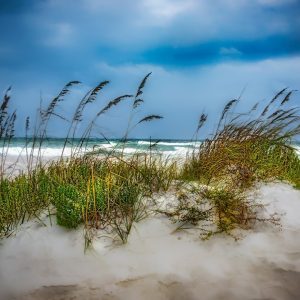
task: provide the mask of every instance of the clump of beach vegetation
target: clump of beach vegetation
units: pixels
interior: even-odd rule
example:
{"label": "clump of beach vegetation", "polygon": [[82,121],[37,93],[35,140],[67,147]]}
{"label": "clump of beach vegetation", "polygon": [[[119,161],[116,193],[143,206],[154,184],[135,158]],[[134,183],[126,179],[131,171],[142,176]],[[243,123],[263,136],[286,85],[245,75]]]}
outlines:
{"label": "clump of beach vegetation", "polygon": [[[300,134],[300,119],[298,107],[286,108],[293,92],[285,88],[278,92],[265,107],[259,110],[259,102],[247,113],[237,113],[233,110],[241,99],[234,99],[228,102],[224,107],[215,132],[201,143],[200,147],[188,156],[179,175],[184,182],[198,182],[203,185],[196,192],[199,199],[191,205],[187,203],[191,198],[184,197],[172,213],[172,217],[176,216],[175,222],[179,222],[179,228],[186,227],[187,223],[195,225],[204,220],[209,221],[216,226],[212,229],[202,228],[205,238],[217,233],[225,233],[232,235],[233,230],[237,228],[251,228],[255,223],[261,221],[279,225],[278,215],[262,218],[258,217],[259,208],[263,208],[254,201],[249,201],[249,191],[259,182],[267,182],[279,180],[287,182],[298,188],[300,182],[300,159],[292,145],[292,141]],[[207,119],[207,115],[201,114],[196,134],[197,135]]]}
{"label": "clump of beach vegetation", "polygon": [[[266,106],[259,110],[259,103],[255,104],[253,108],[247,113],[234,113],[233,108],[239,103],[240,99],[233,99],[226,104],[221,115],[216,131],[212,136],[205,139],[201,145],[198,151],[193,152],[186,161],[182,173],[182,177],[186,179],[196,179],[208,184],[214,181],[229,180],[235,186],[244,187],[248,187],[259,180],[272,180],[276,179],[289,181],[292,185],[299,185],[300,181],[300,163],[299,158],[295,150],[292,146],[292,142],[300,133],[300,119],[298,107],[285,107],[289,101],[293,91],[283,89],[274,96]],[[198,128],[198,132],[203,125],[203,121],[208,116],[201,116]]]}
{"label": "clump of beach vegetation", "polygon": [[170,163],[163,161],[161,157],[149,157],[145,154],[138,154],[128,157],[122,152],[111,150],[106,152],[99,148],[89,152],[84,151],[97,120],[102,115],[125,99],[131,98],[131,112],[127,131],[120,142],[125,146],[130,130],[142,123],[160,119],[161,115],[149,114],[135,121],[136,110],[143,102],[142,93],[150,72],[140,84],[135,95],[124,95],[111,100],[99,111],[88,125],[80,139],[75,139],[77,127],[82,120],[84,108],[96,100],[97,95],[109,82],[103,81],[85,95],[80,101],[72,117],[62,152],[68,144],[73,144],[71,156],[64,160],[63,152],[60,159],[45,164],[42,155],[42,147],[47,138],[47,127],[51,117],[56,117],[67,120],[55,111],[58,105],[70,91],[72,86],[79,84],[78,80],[69,82],[44,110],[40,108],[39,120],[34,127],[32,136],[29,135],[30,119],[25,119],[27,171],[17,176],[9,176],[9,168],[5,174],[5,162],[10,144],[14,135],[14,126],[16,118],[16,112],[10,115],[8,109],[10,98],[8,91],[5,95],[1,107],[1,150],[0,205],[0,237],[8,236],[22,223],[32,218],[38,218],[42,212],[47,211],[50,218],[55,214],[57,224],[69,228],[77,228],[80,224],[84,226],[87,245],[91,242],[94,230],[107,230],[119,237],[121,241],[125,243],[132,227],[133,222],[137,222],[147,216],[147,204],[145,199],[151,197],[153,193],[168,189],[176,175],[176,162]]}

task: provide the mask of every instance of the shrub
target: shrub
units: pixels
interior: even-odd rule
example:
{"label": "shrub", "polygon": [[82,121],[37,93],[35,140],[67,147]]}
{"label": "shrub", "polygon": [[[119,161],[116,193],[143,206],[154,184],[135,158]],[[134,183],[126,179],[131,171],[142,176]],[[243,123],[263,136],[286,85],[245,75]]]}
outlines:
{"label": "shrub", "polygon": [[65,184],[67,185],[60,185],[56,190],[54,196],[56,209],[56,213],[57,223],[62,226],[69,228],[76,228],[83,220],[83,212],[84,198],[82,195],[74,186]]}

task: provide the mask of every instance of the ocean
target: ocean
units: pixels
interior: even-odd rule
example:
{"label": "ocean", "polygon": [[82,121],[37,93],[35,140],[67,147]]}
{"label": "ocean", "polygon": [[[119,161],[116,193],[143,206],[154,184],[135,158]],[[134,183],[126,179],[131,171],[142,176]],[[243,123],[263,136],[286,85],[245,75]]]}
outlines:
{"label": "ocean", "polygon": [[[124,154],[142,153],[151,151],[153,153],[159,153],[165,156],[184,157],[189,153],[198,148],[202,141],[181,140],[165,139],[158,140],[136,139],[129,139],[125,144],[120,140],[116,139],[108,140],[94,138],[96,139],[90,139],[85,144],[81,151],[83,153],[100,150],[98,152],[108,152],[112,151],[119,152],[123,151]],[[65,140],[60,138],[48,138],[42,143],[41,153],[43,157],[54,157],[61,156]],[[7,154],[13,156],[26,155],[26,138],[14,138],[9,146]],[[63,156],[70,156],[74,148],[71,144],[67,144],[64,151]],[[300,142],[294,142],[293,144],[300,156]],[[30,153],[31,149],[30,142],[27,146],[27,152]],[[79,140],[75,138],[74,145],[78,144]],[[35,149],[34,154],[37,154],[38,149]]]}
{"label": "ocean", "polygon": [[[163,140],[130,139],[124,144],[121,140],[115,139],[110,140],[100,139],[89,139],[88,142],[85,142],[81,152],[84,153],[97,150],[105,152],[115,151],[118,152],[124,151],[122,152],[126,154],[142,153],[151,151],[152,152],[160,153],[165,156],[184,156],[189,152],[198,148],[202,141],[179,140],[161,139]],[[43,157],[54,157],[61,156],[65,141],[66,140],[58,138],[48,138],[43,141],[41,152]],[[14,138],[11,143],[7,153],[8,155],[17,156],[26,154],[26,138]],[[70,156],[74,147],[68,143],[65,148],[63,155],[66,156]],[[27,144],[27,152],[30,153],[31,149],[30,143]],[[75,139],[73,145],[77,145],[80,139]],[[37,154],[38,149],[35,149],[34,154]]]}

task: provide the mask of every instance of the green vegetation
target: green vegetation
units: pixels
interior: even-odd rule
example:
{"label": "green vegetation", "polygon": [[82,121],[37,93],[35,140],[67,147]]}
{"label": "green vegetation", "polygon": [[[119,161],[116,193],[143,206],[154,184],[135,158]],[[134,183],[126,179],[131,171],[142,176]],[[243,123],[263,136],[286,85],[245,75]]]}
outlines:
{"label": "green vegetation", "polygon": [[[226,105],[221,115],[216,131],[211,137],[204,140],[199,149],[191,154],[184,163],[180,176],[183,181],[196,181],[204,184],[207,188],[198,193],[201,200],[208,203],[210,215],[206,218],[216,225],[216,229],[205,230],[205,237],[218,233],[226,233],[230,235],[235,228],[250,228],[257,221],[270,222],[277,225],[280,221],[276,215],[262,220],[257,216],[258,208],[255,202],[247,200],[247,191],[259,181],[270,181],[279,180],[288,182],[298,188],[300,181],[300,161],[299,157],[291,145],[292,139],[300,134],[300,119],[298,108],[284,109],[285,105],[290,99],[292,92],[282,89],[261,111],[257,111],[259,103],[255,105],[247,114],[235,113],[231,111],[239,101],[238,99],[231,100]],[[203,214],[207,214],[207,208],[197,205],[190,206],[181,203],[176,209],[175,215],[179,215],[180,227],[186,223],[195,223],[202,220]],[[200,119],[197,134],[207,119],[207,115],[202,115]],[[189,208],[184,216],[191,216],[182,220],[181,207]]]}
{"label": "green vegetation", "polygon": [[77,128],[82,119],[83,111],[86,106],[96,100],[97,94],[107,85],[108,81],[102,82],[84,96],[77,107],[70,123],[63,151],[70,142],[73,146],[72,154],[67,160],[62,158],[47,165],[43,162],[42,147],[47,137],[47,126],[51,117],[57,117],[65,119],[56,112],[56,107],[70,91],[71,87],[80,83],[76,81],[68,83],[63,89],[38,116],[39,121],[33,130],[33,136],[29,139],[29,118],[26,119],[26,143],[27,172],[17,176],[9,176],[9,170],[5,173],[5,163],[8,148],[13,137],[16,114],[10,115],[8,109],[10,97],[6,93],[1,108],[1,145],[2,149],[0,181],[0,237],[9,236],[20,224],[32,218],[38,218],[42,212],[48,211],[50,217],[54,212],[58,224],[71,229],[84,224],[87,245],[91,242],[94,230],[103,229],[115,234],[125,243],[133,224],[147,216],[145,198],[151,197],[154,193],[167,190],[176,176],[176,163],[165,161],[159,156],[135,155],[129,157],[115,151],[105,152],[101,149],[83,154],[86,144],[99,117],[126,98],[132,98],[130,116],[126,133],[121,142],[125,145],[129,132],[140,123],[161,119],[161,116],[152,114],[135,121],[137,107],[143,103],[142,94],[146,81],[150,74],[141,81],[135,96],[126,95],[113,99],[98,112],[95,117],[87,126],[81,139],[75,143],[75,137]]}
{"label": "green vegetation", "polygon": [[234,186],[248,187],[259,180],[272,180],[276,179],[288,181],[295,185],[299,185],[300,177],[300,161],[298,156],[295,151],[291,146],[292,139],[299,135],[300,131],[300,119],[298,108],[293,108],[285,109],[284,107],[289,100],[292,92],[285,89],[277,94],[261,112],[257,112],[258,104],[255,105],[248,114],[236,113],[230,113],[232,108],[237,104],[239,100],[231,100],[225,107],[222,114],[216,131],[211,138],[207,138],[201,145],[199,151],[194,152],[186,161],[183,170],[182,175],[183,179],[198,180],[208,184],[215,181],[225,180],[229,179]]}
{"label": "green vegetation", "polygon": [[[83,225],[85,234],[86,248],[91,244],[94,235],[100,230],[125,243],[134,224],[148,216],[151,211],[159,211],[167,216],[178,225],[178,229],[199,228],[204,239],[221,232],[237,238],[234,233],[236,229],[250,229],[256,221],[279,223],[277,216],[262,219],[257,216],[261,207],[247,197],[247,191],[259,181],[284,180],[299,188],[300,184],[300,160],[290,142],[300,134],[300,119],[297,108],[284,108],[290,99],[292,92],[285,89],[278,93],[260,113],[256,104],[248,114],[233,113],[233,108],[240,100],[232,100],[224,108],[215,133],[210,137],[205,139],[198,149],[190,153],[181,166],[171,159],[167,160],[150,152],[143,154],[127,156],[122,152],[99,149],[83,154],[88,140],[97,124],[98,118],[124,100],[131,99],[129,103],[131,109],[127,130],[120,142],[125,149],[129,133],[141,123],[161,119],[161,116],[152,114],[136,120],[138,114],[137,109],[143,102],[143,90],[150,73],[139,84],[136,95],[124,95],[111,100],[100,110],[86,127],[79,141],[75,139],[79,125],[82,121],[85,107],[96,101],[97,96],[109,82],[105,80],[88,92],[80,101],[70,121],[63,151],[68,144],[73,144],[71,156],[67,159],[61,158],[46,164],[43,160],[41,149],[47,137],[47,127],[52,117],[67,120],[56,111],[57,106],[78,82],[74,81],[67,84],[59,94],[50,103],[46,109],[41,109],[36,123],[30,135],[30,118],[25,119],[27,169],[22,174],[15,176],[9,174],[6,162],[8,148],[14,135],[16,112],[9,113],[10,98],[7,92],[0,107],[0,143],[1,148],[0,181],[0,238],[9,236],[22,223],[33,218],[39,219],[41,213],[47,212],[50,218],[55,215],[57,224],[72,229]],[[160,192],[176,192],[178,201],[168,210],[160,211],[155,206],[155,195]],[[208,117],[202,113],[195,136],[196,140]],[[155,148],[155,143],[150,145],[150,149]]]}

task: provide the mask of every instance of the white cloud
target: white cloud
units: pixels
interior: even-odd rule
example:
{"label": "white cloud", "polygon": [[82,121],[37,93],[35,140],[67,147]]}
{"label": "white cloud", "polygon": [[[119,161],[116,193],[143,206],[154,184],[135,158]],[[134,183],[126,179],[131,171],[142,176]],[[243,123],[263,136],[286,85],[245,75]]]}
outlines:
{"label": "white cloud", "polygon": [[297,2],[297,0],[257,0],[258,4],[260,4],[268,6],[278,6],[285,5]]}
{"label": "white cloud", "polygon": [[167,74],[167,71],[162,67],[157,65],[147,64],[132,64],[112,65],[108,63],[104,62],[98,62],[100,63],[96,64],[96,69],[106,74],[108,74],[114,76],[121,74],[122,78],[125,73],[125,78],[129,75],[133,75],[133,76],[137,75],[140,76],[141,74],[145,74],[145,75],[150,72],[154,72],[157,75]]}
{"label": "white cloud", "polygon": [[162,20],[166,21],[170,20],[183,13],[192,10],[195,6],[195,1],[193,0],[179,0],[175,1],[167,0],[144,0],[142,3],[146,10],[148,10],[151,15]]}
{"label": "white cloud", "polygon": [[219,53],[222,55],[228,56],[235,55],[240,55],[243,53],[241,52],[237,49],[233,47],[228,48],[226,47],[221,47]]}
{"label": "white cloud", "polygon": [[47,24],[49,35],[44,38],[43,43],[47,46],[60,47],[69,45],[71,43],[73,35],[73,29],[71,24],[62,22],[61,23],[51,24]]}

